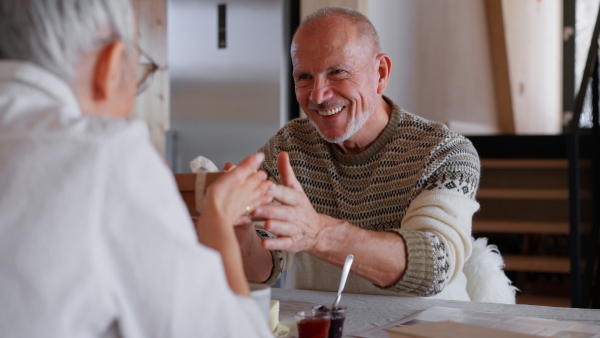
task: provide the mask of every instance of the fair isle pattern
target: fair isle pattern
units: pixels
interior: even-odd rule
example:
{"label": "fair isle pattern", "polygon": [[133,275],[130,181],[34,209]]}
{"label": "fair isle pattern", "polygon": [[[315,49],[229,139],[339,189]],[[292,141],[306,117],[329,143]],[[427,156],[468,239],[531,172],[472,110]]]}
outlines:
{"label": "fair isle pattern", "polygon": [[435,267],[434,271],[440,271],[437,274],[438,278],[431,286],[431,288],[424,293],[423,296],[429,296],[434,295],[440,293],[449,282],[449,269],[450,269],[448,256],[447,251],[444,244],[440,239],[440,237],[429,231],[423,231],[428,237],[430,241],[432,247]]}
{"label": "fair isle pattern", "polygon": [[[288,152],[291,164],[298,179],[317,212],[341,219],[367,230],[388,231],[398,231],[410,203],[423,191],[435,189],[449,189],[474,199],[479,180],[479,160],[475,149],[466,138],[449,130],[444,125],[426,120],[402,110],[390,100],[385,98],[393,108],[389,124],[376,141],[361,154],[350,156],[343,154],[336,145],[325,142],[306,118],[295,119],[286,124],[262,149],[266,156],[262,167],[274,182],[281,183],[276,164],[277,155],[282,151]],[[434,271],[430,280],[412,293],[424,295],[448,282],[447,254],[441,240],[431,240],[437,235],[430,233],[431,252],[425,269]],[[412,263],[409,256],[409,270]]]}

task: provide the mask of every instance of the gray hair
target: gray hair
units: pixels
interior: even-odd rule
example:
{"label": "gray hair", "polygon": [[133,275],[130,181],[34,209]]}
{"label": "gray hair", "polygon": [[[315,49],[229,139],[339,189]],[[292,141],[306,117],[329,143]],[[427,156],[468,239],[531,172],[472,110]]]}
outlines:
{"label": "gray hair", "polygon": [[379,37],[377,32],[370,20],[360,12],[353,9],[341,7],[325,7],[314,12],[306,16],[302,21],[296,33],[304,26],[309,26],[323,19],[327,19],[336,16],[341,16],[352,22],[357,30],[359,38],[370,43],[374,53],[379,54],[381,53],[381,49]]}
{"label": "gray hair", "polygon": [[82,53],[89,51],[103,42],[113,39],[122,39],[127,46],[126,50],[130,56],[133,49],[134,36],[135,32],[133,11],[130,0],[0,0],[0,59],[17,59],[31,62],[46,69],[67,80],[72,78]]}

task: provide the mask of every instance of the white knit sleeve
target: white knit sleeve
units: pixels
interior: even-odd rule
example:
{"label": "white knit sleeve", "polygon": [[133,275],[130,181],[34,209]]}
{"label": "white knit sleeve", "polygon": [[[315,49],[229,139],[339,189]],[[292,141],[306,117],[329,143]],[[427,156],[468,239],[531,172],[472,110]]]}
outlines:
{"label": "white knit sleeve", "polygon": [[[471,253],[471,235],[473,214],[479,209],[479,203],[461,193],[446,189],[435,189],[425,191],[412,201],[402,222],[401,232],[412,231],[429,232],[435,234],[442,242],[448,257],[449,266],[448,274],[452,279],[458,275]],[[419,262],[413,262],[409,253],[409,265]]]}

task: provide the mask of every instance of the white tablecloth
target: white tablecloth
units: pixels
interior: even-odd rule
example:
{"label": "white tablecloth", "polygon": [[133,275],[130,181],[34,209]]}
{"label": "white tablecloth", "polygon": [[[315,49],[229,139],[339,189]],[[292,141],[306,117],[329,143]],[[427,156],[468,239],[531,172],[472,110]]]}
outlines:
{"label": "white tablecloth", "polygon": [[[396,321],[407,316],[434,306],[440,306],[518,316],[525,316],[586,323],[600,326],[600,309],[580,309],[525,305],[513,305],[440,300],[417,297],[404,297],[378,296],[358,294],[348,294],[344,293],[339,304],[347,307],[346,319],[344,325],[344,335]],[[333,303],[336,293],[326,292],[272,288],[271,299],[280,301],[280,322],[291,328],[291,333],[285,337],[293,337],[296,333],[294,314],[299,311],[311,309],[313,305],[323,304],[329,306]]]}

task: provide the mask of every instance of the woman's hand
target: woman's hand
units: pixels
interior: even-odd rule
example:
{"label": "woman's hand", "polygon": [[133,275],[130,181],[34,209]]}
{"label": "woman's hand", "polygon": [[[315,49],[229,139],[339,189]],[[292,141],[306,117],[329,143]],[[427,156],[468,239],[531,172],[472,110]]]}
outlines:
{"label": "woman's hand", "polygon": [[238,165],[220,177],[207,189],[205,197],[203,201],[203,213],[211,213],[225,221],[230,225],[247,223],[250,219],[250,213],[259,206],[271,202],[272,198],[267,193],[274,185],[272,182],[267,180],[267,176],[265,172],[257,170],[264,158],[264,154],[260,153],[256,153],[247,157]]}
{"label": "woman's hand", "polygon": [[234,230],[234,224],[239,221],[241,214],[248,218],[251,211],[262,204],[269,203],[272,199],[267,192],[275,185],[270,181],[266,180],[267,174],[257,170],[264,158],[264,154],[258,153],[250,156],[243,160],[239,165],[217,179],[207,190],[203,200],[202,213],[199,218],[196,225],[199,239],[201,243],[220,252],[230,288],[238,295],[249,296],[249,289],[243,267],[241,251]]}

